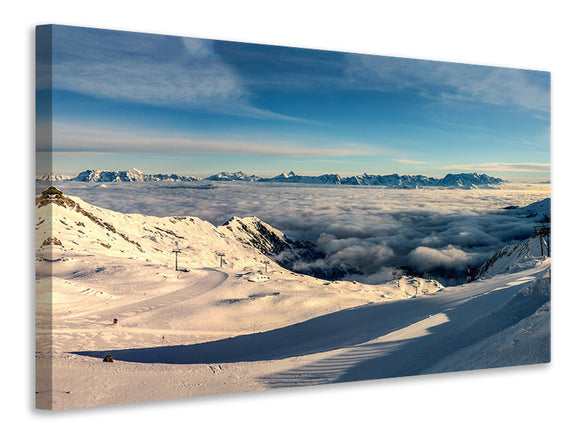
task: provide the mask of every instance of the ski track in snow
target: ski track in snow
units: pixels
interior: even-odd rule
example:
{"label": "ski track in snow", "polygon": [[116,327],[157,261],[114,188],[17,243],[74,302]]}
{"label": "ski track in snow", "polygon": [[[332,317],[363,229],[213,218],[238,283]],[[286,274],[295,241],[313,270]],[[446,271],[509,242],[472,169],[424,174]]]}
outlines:
{"label": "ski track in snow", "polygon": [[188,283],[187,287],[164,295],[153,297],[133,303],[125,305],[121,308],[111,308],[99,311],[97,316],[95,316],[91,319],[96,321],[116,318],[120,319],[129,318],[154,310],[159,310],[186,300],[190,301],[214,289],[226,280],[228,276],[226,273],[214,270],[209,269],[202,270],[197,279]]}
{"label": "ski track in snow", "polygon": [[[272,360],[328,353],[323,359],[287,372],[270,376],[264,379],[272,388],[291,384],[345,381],[412,375],[416,374],[446,355],[504,328],[504,324],[497,324],[494,329],[482,332],[470,331],[468,335],[461,336],[460,325],[470,325],[469,319],[478,319],[504,303],[525,285],[546,269],[545,265],[532,275],[519,276],[503,276],[479,283],[461,286],[434,295],[386,303],[366,305],[326,315],[280,329],[194,345],[159,347],[152,348],[79,352],[79,354],[101,358],[108,354],[121,361],[144,363],[183,364],[216,364]],[[443,345],[452,338],[453,345]]]}

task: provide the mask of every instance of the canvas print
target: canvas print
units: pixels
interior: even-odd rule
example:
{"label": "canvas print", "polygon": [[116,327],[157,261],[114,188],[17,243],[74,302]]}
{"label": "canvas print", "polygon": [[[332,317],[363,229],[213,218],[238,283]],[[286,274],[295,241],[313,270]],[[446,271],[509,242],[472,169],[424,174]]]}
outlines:
{"label": "canvas print", "polygon": [[52,25],[36,28],[36,402],[39,409],[63,409],[339,383],[550,362],[550,191],[550,76],[548,72],[310,49]]}

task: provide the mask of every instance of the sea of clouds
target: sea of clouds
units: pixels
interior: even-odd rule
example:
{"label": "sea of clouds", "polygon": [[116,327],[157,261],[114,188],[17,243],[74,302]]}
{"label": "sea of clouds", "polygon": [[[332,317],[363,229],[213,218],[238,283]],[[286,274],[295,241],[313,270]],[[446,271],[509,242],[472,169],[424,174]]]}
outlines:
{"label": "sea of clouds", "polygon": [[219,182],[206,183],[84,183],[67,181],[55,183],[66,194],[76,196],[92,204],[121,212],[161,216],[195,216],[220,226],[233,216],[256,216],[282,231],[290,237],[315,242],[326,254],[326,258],[311,263],[297,262],[292,268],[306,273],[311,269],[343,267],[356,272],[346,278],[368,283],[380,283],[393,278],[393,272],[402,267],[415,274],[435,277],[450,284],[455,276],[457,283],[465,280],[467,264],[477,267],[490,258],[497,249],[530,236],[539,218],[527,218],[524,213],[503,209],[509,206],[522,207],[550,196],[550,187],[534,185],[506,185],[500,189],[431,189],[401,190],[362,186],[297,185],[271,183]]}

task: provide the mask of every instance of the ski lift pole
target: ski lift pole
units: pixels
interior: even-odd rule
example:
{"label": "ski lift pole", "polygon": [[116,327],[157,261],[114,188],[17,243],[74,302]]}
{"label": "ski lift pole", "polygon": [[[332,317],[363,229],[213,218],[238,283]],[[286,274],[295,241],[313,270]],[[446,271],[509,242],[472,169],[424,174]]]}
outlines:
{"label": "ski lift pole", "polygon": [[171,251],[174,253],[175,253],[175,270],[178,271],[178,253],[182,252],[181,251],[178,247]]}
{"label": "ski lift pole", "polygon": [[542,225],[540,226],[534,226],[535,232],[539,237],[540,248],[541,252],[541,256],[544,256],[544,248],[543,243],[544,245],[543,232],[545,231],[545,227]]}

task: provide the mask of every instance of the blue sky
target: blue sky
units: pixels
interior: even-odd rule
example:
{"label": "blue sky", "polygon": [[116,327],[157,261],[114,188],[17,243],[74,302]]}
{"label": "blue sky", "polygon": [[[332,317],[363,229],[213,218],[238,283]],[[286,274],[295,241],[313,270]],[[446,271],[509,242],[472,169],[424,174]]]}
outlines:
{"label": "blue sky", "polygon": [[[173,173],[204,176],[221,171],[242,171],[265,176],[291,170],[300,174],[418,174],[442,176],[450,172],[479,172],[516,181],[542,181],[550,178],[550,74],[543,72],[261,45],[60,26],[52,26],[52,143],[54,172],[75,174],[85,169],[121,170],[136,167],[147,173]],[[37,100],[47,99],[49,83],[37,81]],[[41,151],[45,145],[41,137],[38,144]],[[38,123],[49,122],[40,115]]]}

